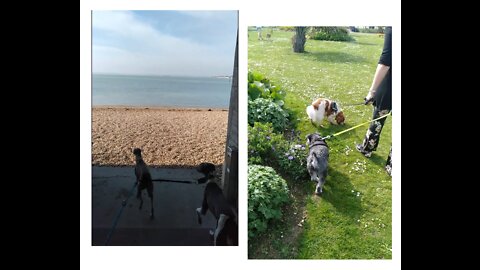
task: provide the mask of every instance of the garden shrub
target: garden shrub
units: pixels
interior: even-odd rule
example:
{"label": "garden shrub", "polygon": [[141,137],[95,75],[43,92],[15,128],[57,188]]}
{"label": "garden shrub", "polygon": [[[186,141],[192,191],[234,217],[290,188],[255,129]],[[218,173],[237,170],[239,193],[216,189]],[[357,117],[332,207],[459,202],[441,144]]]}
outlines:
{"label": "garden shrub", "polygon": [[306,149],[305,145],[301,144],[297,138],[290,140],[285,139],[285,136],[274,132],[273,128],[271,123],[262,123],[256,122],[253,127],[248,126],[248,163],[251,164],[267,165],[277,168],[290,177],[295,180],[304,179],[308,179],[308,172],[306,168],[306,159],[308,152]]}
{"label": "garden shrub", "polygon": [[311,39],[318,40],[339,41],[352,41],[353,39],[349,34],[348,30],[344,27],[311,27],[308,35]]}
{"label": "garden shrub", "polygon": [[258,73],[254,72],[248,72],[248,92],[249,100],[254,100],[258,98],[270,99],[276,102],[283,107],[283,101],[285,97],[285,92],[279,85],[275,85],[271,83],[269,79]]}
{"label": "garden shrub", "polygon": [[257,99],[248,101],[248,122],[251,127],[256,122],[267,123],[267,122],[271,123],[275,131],[281,132],[287,127],[288,121],[288,113],[283,110],[280,105],[270,100],[262,98],[257,98]]}
{"label": "garden shrub", "polygon": [[281,219],[282,214],[281,209],[282,206],[289,201],[289,191],[286,181],[282,178],[270,167],[258,165],[249,165],[248,170],[248,237],[249,239],[256,236],[260,233],[266,231],[269,222]]}
{"label": "garden shrub", "polygon": [[359,28],[359,31],[362,33],[384,33],[385,27],[379,27],[375,28],[363,27],[364,28]]}
{"label": "garden shrub", "polygon": [[284,138],[282,134],[278,134],[274,132],[273,128],[271,123],[265,123],[255,122],[253,127],[248,126],[248,164],[259,164],[273,166],[275,165],[277,151],[284,152],[284,148],[277,149],[279,145],[283,145]]}
{"label": "garden shrub", "polygon": [[285,31],[295,31],[295,27],[293,26],[280,26],[279,29]]}
{"label": "garden shrub", "polygon": [[276,161],[281,171],[288,175],[291,179],[298,180],[305,179],[309,179],[309,175],[306,166],[308,152],[305,145],[299,143],[295,141],[288,141],[284,140],[277,144],[277,151],[274,152]]}

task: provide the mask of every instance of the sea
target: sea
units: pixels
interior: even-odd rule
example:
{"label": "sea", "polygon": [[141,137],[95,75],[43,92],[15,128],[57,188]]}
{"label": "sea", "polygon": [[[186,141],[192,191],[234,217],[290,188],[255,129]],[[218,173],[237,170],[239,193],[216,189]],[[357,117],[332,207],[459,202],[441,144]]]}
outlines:
{"label": "sea", "polygon": [[190,77],[168,76],[150,76],[93,74],[92,79],[92,106],[129,106],[164,107],[195,108],[228,108],[229,106],[232,78],[227,76],[221,77]]}

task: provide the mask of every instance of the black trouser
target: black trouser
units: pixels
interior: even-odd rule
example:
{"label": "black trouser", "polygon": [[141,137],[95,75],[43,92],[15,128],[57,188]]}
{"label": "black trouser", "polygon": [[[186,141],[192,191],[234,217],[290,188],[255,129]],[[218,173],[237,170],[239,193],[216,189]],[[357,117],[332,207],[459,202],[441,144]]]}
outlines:
{"label": "black trouser", "polygon": [[392,149],[391,147],[389,155],[387,159],[386,166],[390,166],[391,169],[392,165]]}
{"label": "black trouser", "polygon": [[[381,132],[383,128],[384,124],[385,121],[387,117],[384,117],[384,118],[374,121],[371,123],[362,144],[364,153],[369,153],[376,150],[379,142]],[[380,110],[376,107],[375,106],[373,113],[373,118],[371,119],[375,119],[384,115],[388,114],[391,110]]]}

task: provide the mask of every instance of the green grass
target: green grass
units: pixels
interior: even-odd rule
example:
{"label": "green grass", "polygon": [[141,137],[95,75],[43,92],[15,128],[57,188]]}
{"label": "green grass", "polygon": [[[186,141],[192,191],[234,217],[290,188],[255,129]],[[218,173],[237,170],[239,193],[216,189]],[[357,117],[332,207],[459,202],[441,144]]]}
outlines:
{"label": "green grass", "polygon": [[[249,258],[347,259],[391,259],[392,236],[391,177],[383,170],[391,144],[391,117],[388,117],[382,133],[377,151],[368,159],[355,150],[355,144],[362,141],[368,126],[364,126],[329,140],[330,154],[329,172],[322,197],[313,196],[314,183],[307,180],[296,182],[287,178],[293,202],[284,209],[283,221],[270,225],[268,233],[249,242]],[[323,135],[331,134],[370,120],[373,112],[373,106],[341,106],[345,104],[361,102],[368,92],[383,45],[383,39],[375,34],[353,33],[354,42],[335,42],[307,40],[304,54],[293,53],[291,43],[292,32],[274,31],[271,40],[259,41],[255,31],[249,31],[248,46],[248,70],[262,73],[273,82],[281,85],[288,93],[284,104],[294,113],[291,121],[295,123],[302,136],[318,131]],[[334,126],[325,121],[322,127],[316,128],[312,126],[305,112],[305,108],[317,97],[325,97],[338,101],[346,116],[346,124],[342,126]]]}

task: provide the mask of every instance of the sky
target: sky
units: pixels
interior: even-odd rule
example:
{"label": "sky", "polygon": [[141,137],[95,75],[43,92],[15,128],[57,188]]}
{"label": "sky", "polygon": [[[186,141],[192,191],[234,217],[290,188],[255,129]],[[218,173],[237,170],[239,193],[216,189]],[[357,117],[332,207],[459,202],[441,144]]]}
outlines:
{"label": "sky", "polygon": [[237,11],[149,11],[92,11],[92,72],[106,74],[145,75],[193,76],[223,76],[232,75],[237,32]]}

